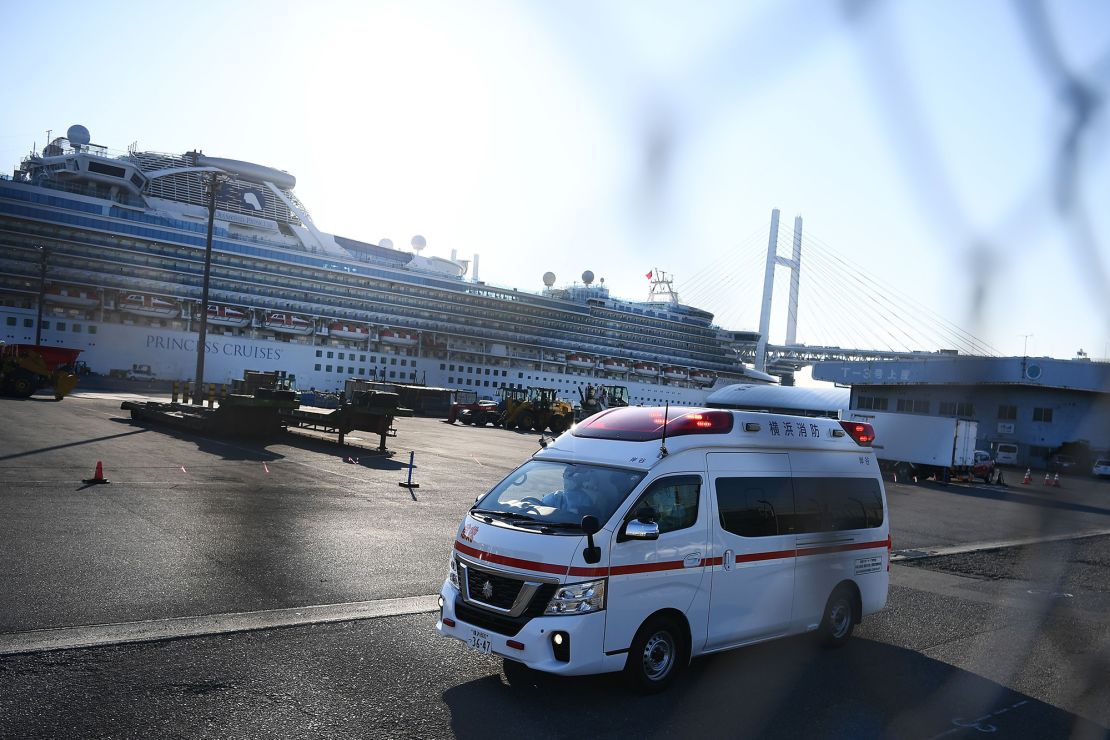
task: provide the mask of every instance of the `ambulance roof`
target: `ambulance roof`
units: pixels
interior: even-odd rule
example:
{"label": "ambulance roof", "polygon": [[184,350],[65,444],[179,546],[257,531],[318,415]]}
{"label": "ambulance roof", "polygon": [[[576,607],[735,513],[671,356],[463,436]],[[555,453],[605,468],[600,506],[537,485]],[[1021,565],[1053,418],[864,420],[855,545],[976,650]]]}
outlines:
{"label": "ambulance roof", "polygon": [[[626,407],[608,410],[587,418],[559,437],[556,441],[534,455],[536,459],[569,460],[648,470],[662,459],[661,448],[665,445],[668,458],[690,449],[751,451],[758,450],[821,449],[871,453],[869,434],[873,435],[870,425],[828,419],[745,411],[685,407],[666,410],[661,407]],[[857,442],[855,436],[860,436],[864,444]]]}

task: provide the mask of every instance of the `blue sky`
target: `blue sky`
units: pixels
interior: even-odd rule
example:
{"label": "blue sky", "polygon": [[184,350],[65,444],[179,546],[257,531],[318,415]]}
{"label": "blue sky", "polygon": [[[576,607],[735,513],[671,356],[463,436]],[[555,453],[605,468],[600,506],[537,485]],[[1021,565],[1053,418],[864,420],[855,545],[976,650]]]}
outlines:
{"label": "blue sky", "polygon": [[[480,277],[490,282],[537,291],[547,269],[568,283],[590,268],[623,298],[646,296],[648,269],[672,272],[678,289],[733,328],[757,328],[760,259],[773,206],[782,209],[785,229],[801,213],[808,232],[892,289],[958,324],[1006,354],[1020,353],[1027,333],[1030,353],[1070,358],[1080,348],[1099,358],[1110,342],[1110,159],[1106,105],[1097,108],[1081,140],[1076,192],[1090,213],[1089,238],[1075,239],[1080,221],[1059,215],[1053,193],[1060,141],[1070,114],[1011,3],[629,2],[330,2],[60,3],[44,6],[0,0],[0,22],[8,30],[0,127],[0,163],[7,172],[33,144],[81,122],[108,148],[203,152],[280,167],[298,177],[297,193],[323,230],[369,241],[388,237],[400,246],[422,233],[432,254],[481,255]],[[1059,44],[1066,64],[1104,98],[1110,90],[1110,4],[1096,0],[1047,3],[1045,29]],[[803,272],[800,342],[845,344],[820,297],[805,281],[837,277]],[[770,338],[782,342],[785,302],[778,300]],[[840,320],[880,323],[889,319],[865,313]]]}

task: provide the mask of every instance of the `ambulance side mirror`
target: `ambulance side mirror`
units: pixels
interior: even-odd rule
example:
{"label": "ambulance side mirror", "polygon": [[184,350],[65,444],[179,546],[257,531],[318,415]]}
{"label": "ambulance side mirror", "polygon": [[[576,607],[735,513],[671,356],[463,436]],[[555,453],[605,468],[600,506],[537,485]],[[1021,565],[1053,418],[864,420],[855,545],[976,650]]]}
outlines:
{"label": "ambulance side mirror", "polygon": [[587,547],[583,552],[583,557],[586,563],[591,564],[595,564],[599,562],[601,557],[601,552],[600,547],[596,546],[593,537],[600,529],[600,523],[596,516],[591,515],[587,515],[582,518],[580,526],[582,530],[587,537]]}
{"label": "ambulance side mirror", "polygon": [[647,522],[637,519],[627,522],[625,527],[624,534],[625,539],[650,540],[657,540],[659,536],[659,526],[657,522]]}

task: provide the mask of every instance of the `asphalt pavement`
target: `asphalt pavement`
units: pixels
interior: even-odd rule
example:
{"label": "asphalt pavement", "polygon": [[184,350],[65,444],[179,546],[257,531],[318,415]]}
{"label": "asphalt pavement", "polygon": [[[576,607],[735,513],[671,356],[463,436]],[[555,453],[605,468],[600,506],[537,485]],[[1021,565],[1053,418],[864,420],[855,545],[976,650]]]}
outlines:
{"label": "asphalt pavement", "polygon": [[[1010,486],[887,484],[894,543],[907,559],[893,567],[889,606],[860,626],[855,639],[841,651],[821,651],[807,637],[784,640],[695,661],[685,679],[664,696],[645,699],[628,694],[618,676],[508,681],[498,662],[435,634],[425,598],[439,590],[457,523],[472,500],[538,448],[538,435],[449,425],[434,419],[399,419],[389,455],[375,455],[376,437],[342,449],[321,435],[291,435],[270,443],[207,439],[130,422],[117,394],[86,394],[60,402],[0,399],[0,594],[0,737],[445,737],[566,736],[797,737],[1103,737],[1110,722],[1108,591],[1109,536],[1078,536],[1110,529],[1110,483],[1068,478],[1061,489],[1010,482]],[[94,625],[105,634],[123,634],[137,625],[178,639],[4,655],[3,645]],[[333,623],[320,616],[327,605],[365,617]],[[110,485],[84,486],[97,460],[103,461]],[[401,488],[411,450],[418,489]],[[221,631],[234,618],[256,620],[250,631]],[[1013,544],[1052,537],[1064,538],[1042,544]],[[919,558],[948,548],[958,553]]]}

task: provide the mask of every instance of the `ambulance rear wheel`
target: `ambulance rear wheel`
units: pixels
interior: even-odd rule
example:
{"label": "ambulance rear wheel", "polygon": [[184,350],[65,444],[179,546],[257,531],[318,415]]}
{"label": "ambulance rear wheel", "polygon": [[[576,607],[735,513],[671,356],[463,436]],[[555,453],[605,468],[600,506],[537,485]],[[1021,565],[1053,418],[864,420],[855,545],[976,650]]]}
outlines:
{"label": "ambulance rear wheel", "polygon": [[827,602],[820,628],[820,634],[822,642],[825,647],[842,647],[851,636],[856,621],[855,606],[855,600],[851,592],[847,588],[841,587],[834,591]]}
{"label": "ambulance rear wheel", "polygon": [[689,661],[689,649],[686,643],[685,631],[671,618],[660,616],[648,620],[637,633],[632,643],[625,667],[625,674],[631,688],[637,693],[652,694],[665,690],[675,679]]}

